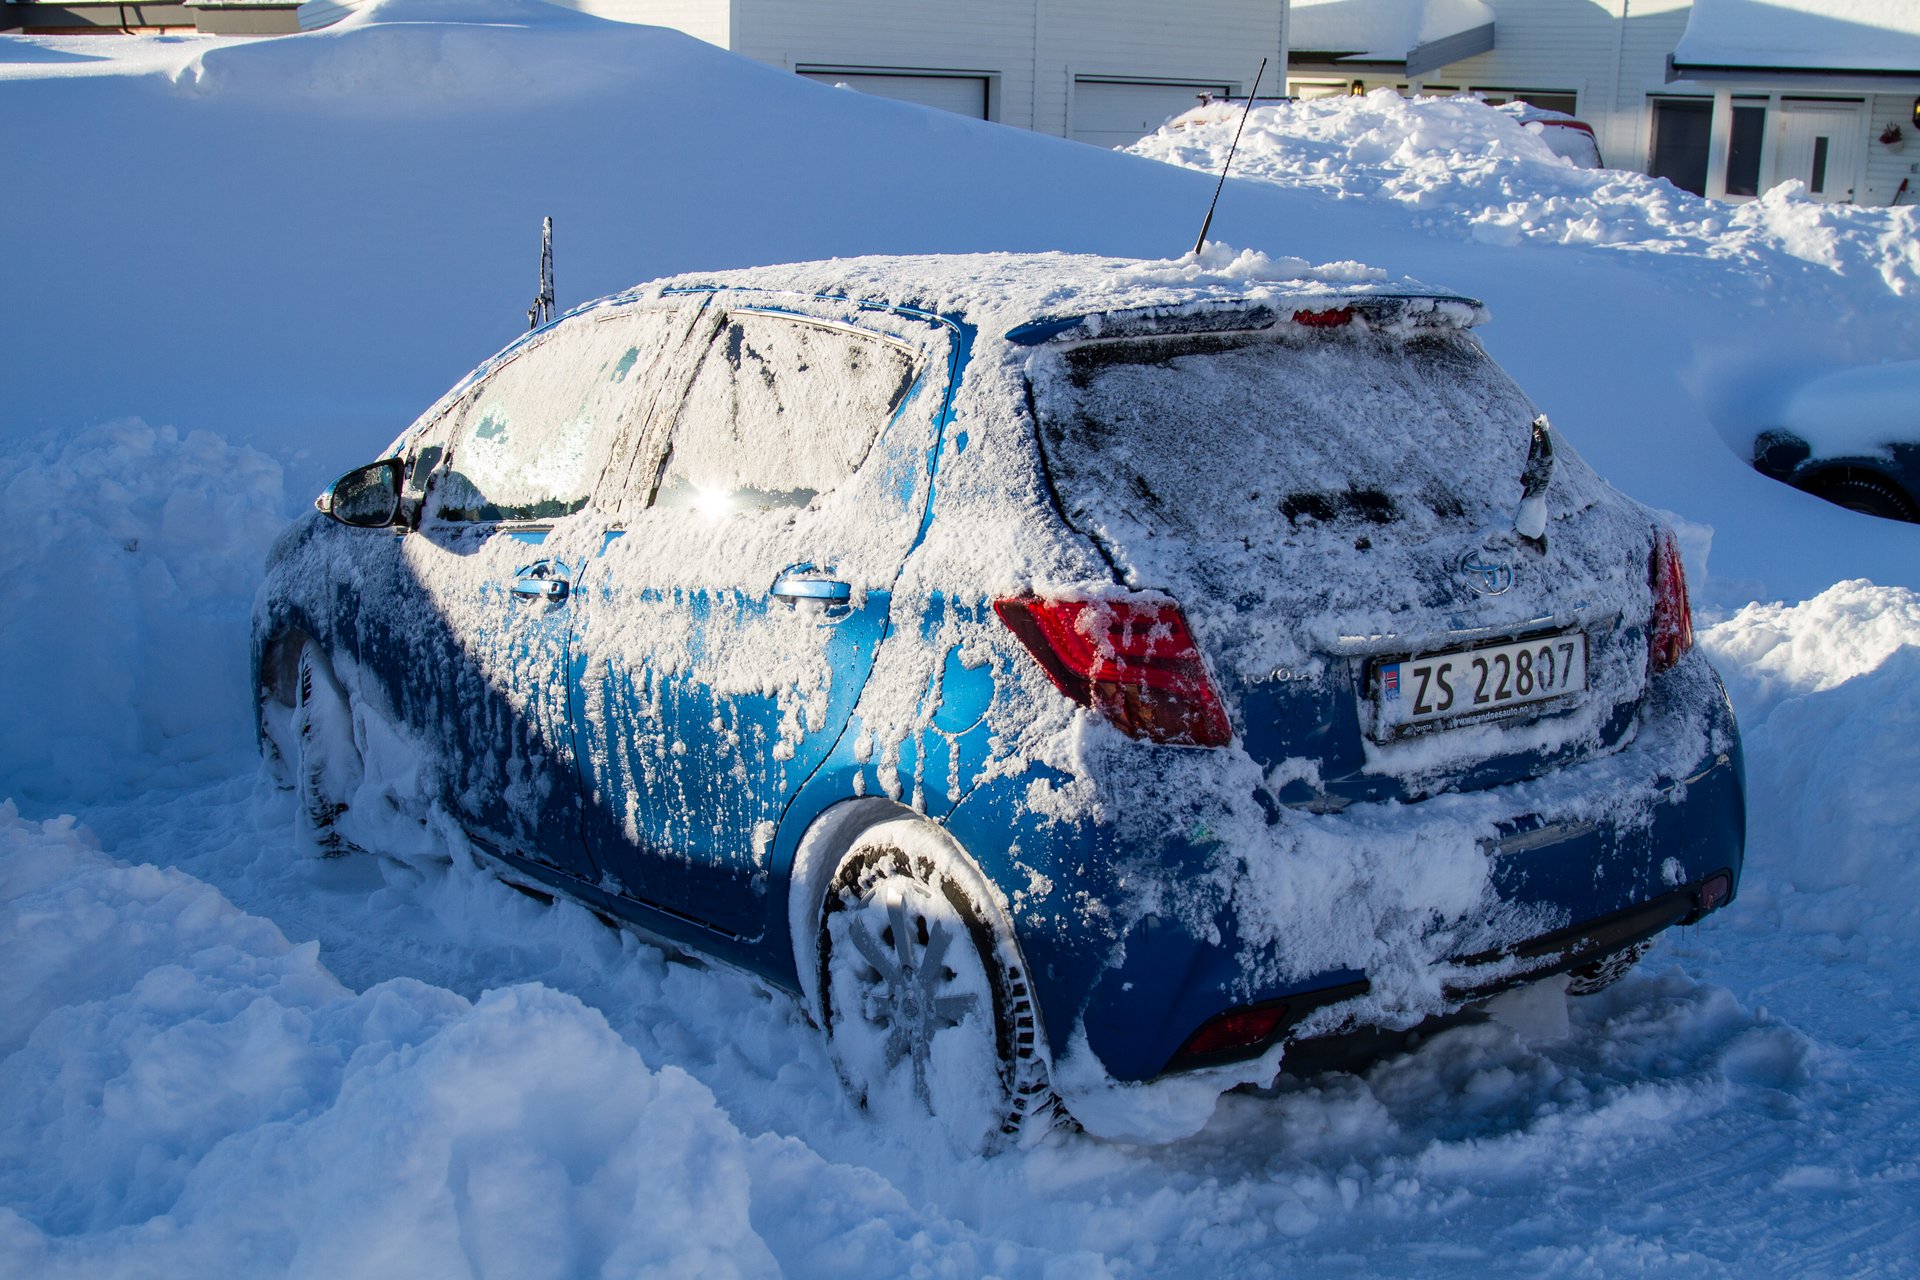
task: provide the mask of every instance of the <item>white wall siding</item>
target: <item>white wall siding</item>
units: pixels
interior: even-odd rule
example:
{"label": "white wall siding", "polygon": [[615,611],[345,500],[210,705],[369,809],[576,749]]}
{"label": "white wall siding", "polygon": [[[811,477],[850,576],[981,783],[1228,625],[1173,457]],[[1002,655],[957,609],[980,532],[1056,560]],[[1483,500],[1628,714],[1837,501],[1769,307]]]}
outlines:
{"label": "white wall siding", "polygon": [[1033,126],[1034,0],[821,0],[803,4],[785,0],[736,0],[733,51],[790,70],[805,68],[864,69],[897,73],[938,70],[980,73],[993,78],[994,118],[1011,125]]}
{"label": "white wall siding", "polygon": [[1035,128],[1068,137],[1073,129],[1072,101],[1076,77],[1116,80],[1177,81],[1249,90],[1262,56],[1270,59],[1263,93],[1281,92],[1281,15],[1278,0],[1221,0],[1205,5],[1155,4],[1146,0],[1046,0],[1041,5]]}
{"label": "white wall siding", "polygon": [[1691,7],[1690,0],[1630,0],[1620,37],[1621,59],[1618,93],[1612,109],[1611,122],[1614,149],[1604,153],[1611,165],[1644,170],[1650,156],[1652,119],[1649,101],[1654,94],[1686,92],[1711,93],[1702,87],[1669,86],[1666,81],[1667,60],[1684,32]]}
{"label": "white wall siding", "polygon": [[967,72],[991,77],[992,119],[1062,136],[1072,133],[1074,85],[1081,78],[1248,88],[1262,56],[1271,58],[1267,92],[1281,91],[1282,8],[1279,0],[1220,0],[1195,7],[1154,0],[748,0],[563,0],[602,17],[672,26],[741,54],[789,70],[864,71],[905,75],[928,71]]}
{"label": "white wall siding", "polygon": [[731,47],[731,12],[736,0],[553,0],[559,4],[608,19],[641,24],[671,27],[723,48]]}
{"label": "white wall siding", "polygon": [[[1868,144],[1865,188],[1860,196],[1860,204],[1889,205],[1898,194],[1902,205],[1920,204],[1920,153],[1920,129],[1916,129],[1913,120],[1915,97],[1911,94],[1879,94],[1869,100]],[[1880,133],[1890,123],[1899,125],[1903,135],[1903,149],[1896,153],[1877,142]],[[1908,181],[1906,193],[1899,194],[1900,182]]]}

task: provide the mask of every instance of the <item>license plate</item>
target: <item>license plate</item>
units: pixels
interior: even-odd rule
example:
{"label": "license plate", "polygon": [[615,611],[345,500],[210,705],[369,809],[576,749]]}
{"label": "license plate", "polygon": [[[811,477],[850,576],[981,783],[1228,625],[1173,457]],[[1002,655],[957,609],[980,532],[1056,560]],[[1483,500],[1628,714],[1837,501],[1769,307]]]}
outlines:
{"label": "license plate", "polygon": [[1383,734],[1440,722],[1487,717],[1583,691],[1587,686],[1587,638],[1583,632],[1576,631],[1526,640],[1443,652],[1376,665],[1373,686],[1377,726]]}

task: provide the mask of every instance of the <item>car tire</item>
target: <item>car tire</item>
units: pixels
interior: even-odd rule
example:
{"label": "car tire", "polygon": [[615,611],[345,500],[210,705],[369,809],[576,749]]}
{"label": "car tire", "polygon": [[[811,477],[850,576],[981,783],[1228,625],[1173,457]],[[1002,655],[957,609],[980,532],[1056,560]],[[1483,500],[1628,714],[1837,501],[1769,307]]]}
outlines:
{"label": "car tire", "polygon": [[1800,485],[1806,491],[1850,510],[1887,519],[1920,522],[1920,506],[1891,481],[1869,473],[1850,471],[1818,476]]}
{"label": "car tire", "polygon": [[1653,946],[1653,939],[1646,939],[1606,954],[1597,959],[1570,971],[1567,987],[1568,995],[1592,995],[1613,985],[1622,979]]}
{"label": "car tire", "polygon": [[321,855],[333,857],[361,851],[341,833],[340,823],[363,776],[362,756],[355,739],[351,701],[324,653],[312,639],[303,642],[296,661],[290,734],[291,758],[286,762],[297,796],[298,810],[304,830]]}
{"label": "car tire", "polygon": [[1059,1105],[1049,1086],[1037,1007],[1013,934],[975,869],[913,823],[887,823],[854,845],[838,865],[823,898],[818,939],[818,989],[821,1020],[833,1062],[856,1103],[886,1123],[911,1124],[930,1116],[959,1151],[981,1154],[1026,1144],[1042,1136],[1059,1116]]}

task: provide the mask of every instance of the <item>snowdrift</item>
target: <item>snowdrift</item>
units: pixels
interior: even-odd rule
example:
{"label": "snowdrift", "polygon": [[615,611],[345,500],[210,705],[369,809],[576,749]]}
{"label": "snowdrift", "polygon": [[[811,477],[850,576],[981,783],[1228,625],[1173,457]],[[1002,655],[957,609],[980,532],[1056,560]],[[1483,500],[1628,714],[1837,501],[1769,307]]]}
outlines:
{"label": "snowdrift", "polygon": [[702,1084],[677,1067],[650,1068],[598,1013],[553,988],[531,984],[490,991],[474,1001],[405,977],[351,992],[319,963],[317,943],[290,944],[274,924],[238,910],[217,891],[182,872],[116,862],[68,820],[34,824],[0,802],[0,957],[12,975],[0,1007],[0,1084],[14,1100],[0,1134],[0,1273],[27,1276],[349,1275],[357,1277],[655,1275],[979,1274],[988,1270],[1039,1274],[1034,1258],[905,1209],[891,1187],[779,1137],[744,1135]]}

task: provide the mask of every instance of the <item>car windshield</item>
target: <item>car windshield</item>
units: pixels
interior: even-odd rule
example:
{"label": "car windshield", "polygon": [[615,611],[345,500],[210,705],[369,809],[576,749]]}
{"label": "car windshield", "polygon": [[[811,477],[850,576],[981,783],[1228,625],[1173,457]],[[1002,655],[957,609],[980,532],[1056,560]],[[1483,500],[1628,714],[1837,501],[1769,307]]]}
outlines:
{"label": "car windshield", "polygon": [[1279,331],[1095,341],[1036,357],[1030,370],[1043,451],[1066,515],[1075,526],[1116,548],[1164,538],[1203,542],[1262,540],[1309,527],[1373,526],[1480,518],[1491,505],[1516,496],[1533,408],[1469,335],[1453,330],[1402,337],[1354,328],[1333,332],[1284,326]]}

